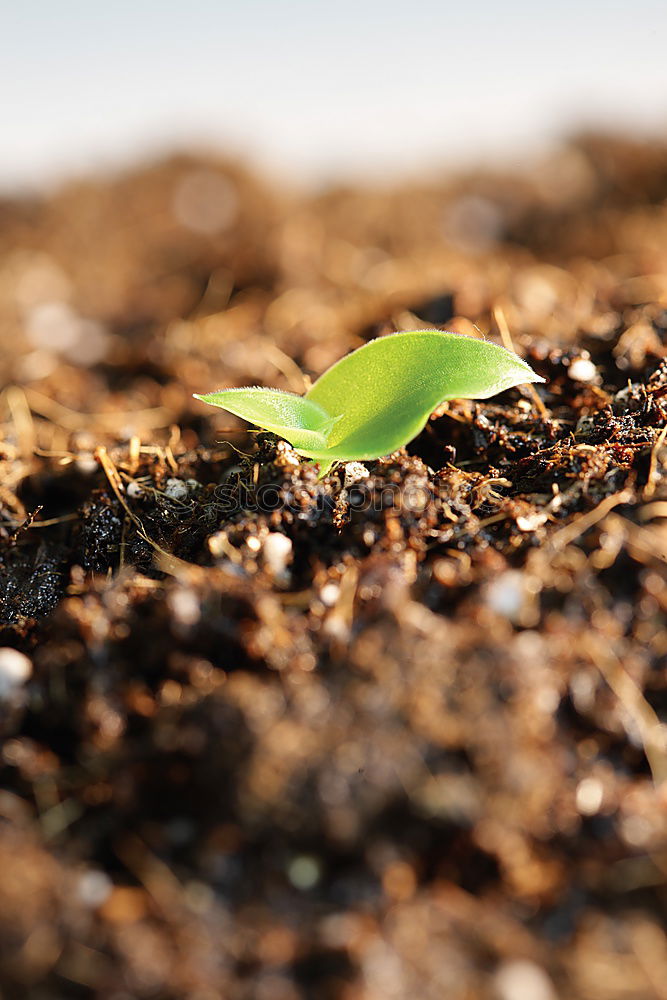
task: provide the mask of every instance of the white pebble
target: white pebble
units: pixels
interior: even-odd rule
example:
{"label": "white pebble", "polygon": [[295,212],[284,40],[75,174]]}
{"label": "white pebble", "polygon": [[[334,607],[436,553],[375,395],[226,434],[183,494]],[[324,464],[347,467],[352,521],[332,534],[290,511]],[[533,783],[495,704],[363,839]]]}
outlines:
{"label": "white pebble", "polygon": [[514,960],[503,963],[494,976],[494,984],[496,994],[500,1000],[556,1000],[556,995],[552,983],[544,970],[534,963],[527,960]]}
{"label": "white pebble", "polygon": [[524,532],[528,532],[536,530],[546,522],[548,518],[548,514],[543,511],[537,511],[527,515],[521,515],[516,518],[516,524],[520,531]]}
{"label": "white pebble", "polygon": [[331,582],[324,585],[321,590],[319,596],[321,602],[327,607],[333,607],[336,603],[338,599],[340,591],[340,587],[335,583]]}
{"label": "white pebble", "polygon": [[578,812],[583,815],[592,816],[599,812],[604,796],[604,790],[601,782],[597,778],[589,777],[584,779],[577,785],[576,796],[576,804]]}
{"label": "white pebble", "polygon": [[486,586],[484,595],[486,603],[496,613],[508,618],[512,621],[517,621],[520,616],[526,595],[525,581],[522,573],[514,570],[508,570],[503,572]]}
{"label": "white pebble", "polygon": [[132,499],[135,499],[142,495],[142,488],[140,484],[135,480],[133,480],[127,484],[126,489],[126,495]]}
{"label": "white pebble", "polygon": [[272,532],[265,538],[263,546],[263,554],[265,563],[269,569],[274,575],[278,576],[284,573],[288,563],[292,557],[292,541],[286,536],[277,532]]}
{"label": "white pebble", "polygon": [[167,601],[169,608],[175,619],[181,626],[191,626],[195,624],[199,621],[201,613],[200,606],[200,602],[196,592],[188,588],[183,588],[172,591],[168,596]]}
{"label": "white pebble", "polygon": [[97,461],[92,453],[88,452],[82,452],[77,457],[75,462],[77,470],[84,475],[91,475],[95,473],[99,467]]}
{"label": "white pebble", "polygon": [[591,360],[583,358],[578,358],[571,362],[568,371],[569,376],[572,380],[584,383],[592,382],[596,376],[596,368]]}
{"label": "white pebble", "polygon": [[354,461],[345,464],[344,471],[344,487],[345,489],[357,482],[366,479],[369,475],[367,467],[359,462]]}
{"label": "white pebble", "polygon": [[311,889],[316,885],[321,876],[321,870],[319,860],[309,855],[300,855],[293,859],[289,864],[287,873],[290,881],[297,889],[304,891]]}
{"label": "white pebble", "polygon": [[189,493],[187,484],[181,480],[176,478],[169,478],[166,483],[164,490],[165,495],[171,499],[178,501],[183,501],[187,500]]}
{"label": "white pebble", "polygon": [[102,905],[110,895],[113,888],[113,884],[108,876],[100,870],[92,869],[82,873],[77,880],[76,894],[80,902],[85,906],[92,908],[96,908]]}
{"label": "white pebble", "polygon": [[32,661],[22,653],[10,647],[2,647],[0,651],[0,697],[5,697],[12,694],[15,690],[28,681],[32,674]]}

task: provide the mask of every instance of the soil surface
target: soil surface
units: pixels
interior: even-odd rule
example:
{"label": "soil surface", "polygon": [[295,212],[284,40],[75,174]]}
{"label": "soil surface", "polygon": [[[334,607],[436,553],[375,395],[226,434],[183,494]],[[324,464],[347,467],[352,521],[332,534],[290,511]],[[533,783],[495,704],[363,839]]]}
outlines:
{"label": "soil surface", "polygon": [[[183,156],[116,177],[78,182],[42,198],[5,199],[0,205],[0,994],[7,1000],[659,1000],[667,998],[667,579],[667,148],[585,135],[522,176],[484,173],[388,190],[341,189],[307,195],[274,187],[233,163]],[[284,443],[192,399],[191,394],[230,385],[263,384],[299,391],[345,352],[387,331],[431,326],[513,345],[548,382],[485,401],[444,404],[409,448],[345,477],[341,470],[323,480]]]}

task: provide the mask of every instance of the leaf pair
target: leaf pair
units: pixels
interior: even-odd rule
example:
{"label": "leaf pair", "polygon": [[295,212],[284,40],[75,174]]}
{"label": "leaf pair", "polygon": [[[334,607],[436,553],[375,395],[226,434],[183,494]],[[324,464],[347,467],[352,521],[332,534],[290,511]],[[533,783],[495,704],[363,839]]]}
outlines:
{"label": "leaf pair", "polygon": [[487,398],[518,384],[545,381],[514,353],[496,345],[456,334],[424,329],[375,339],[338,361],[319,378],[304,397],[279,390],[255,387],[227,389],[195,397],[220,407],[286,439],[299,454],[319,462],[322,476],[336,462],[373,459],[394,451],[417,436],[438,404],[456,398]]}

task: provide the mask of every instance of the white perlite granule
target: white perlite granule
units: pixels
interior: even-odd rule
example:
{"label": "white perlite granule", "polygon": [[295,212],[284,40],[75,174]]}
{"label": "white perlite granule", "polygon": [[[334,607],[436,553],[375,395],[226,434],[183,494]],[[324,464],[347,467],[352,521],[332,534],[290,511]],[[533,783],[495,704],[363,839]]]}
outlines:
{"label": "white perlite granule", "polygon": [[21,652],[10,647],[1,647],[0,652],[0,698],[9,696],[29,680],[33,669],[31,660]]}

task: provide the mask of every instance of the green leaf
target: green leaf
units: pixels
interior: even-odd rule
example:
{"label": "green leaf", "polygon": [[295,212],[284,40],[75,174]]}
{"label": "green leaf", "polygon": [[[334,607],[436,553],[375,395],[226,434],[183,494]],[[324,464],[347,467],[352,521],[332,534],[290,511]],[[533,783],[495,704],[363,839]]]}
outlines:
{"label": "green leaf", "polygon": [[487,398],[518,384],[544,381],[517,355],[497,345],[455,334],[429,330],[393,334],[372,341],[340,360],[324,373],[304,397],[273,389],[255,387],[223,390],[195,397],[225,409],[285,438],[302,455],[317,460],[325,471],[337,462],[373,459],[389,453],[408,443],[422,430],[433,410],[444,401],[459,398]]}
{"label": "green leaf", "polygon": [[518,384],[544,381],[518,355],[491,343],[451,333],[428,330],[394,334],[374,340],[343,358],[324,373],[304,397],[339,418],[328,435],[326,450],[307,452],[313,458],[339,461],[366,460],[390,453],[413,439],[423,428],[434,409],[444,401],[459,398],[487,398]]}
{"label": "green leaf", "polygon": [[194,396],[202,401],[222,408],[284,438],[296,449],[305,452],[327,450],[327,436],[336,421],[312,399],[275,389],[256,387],[230,389]]}

